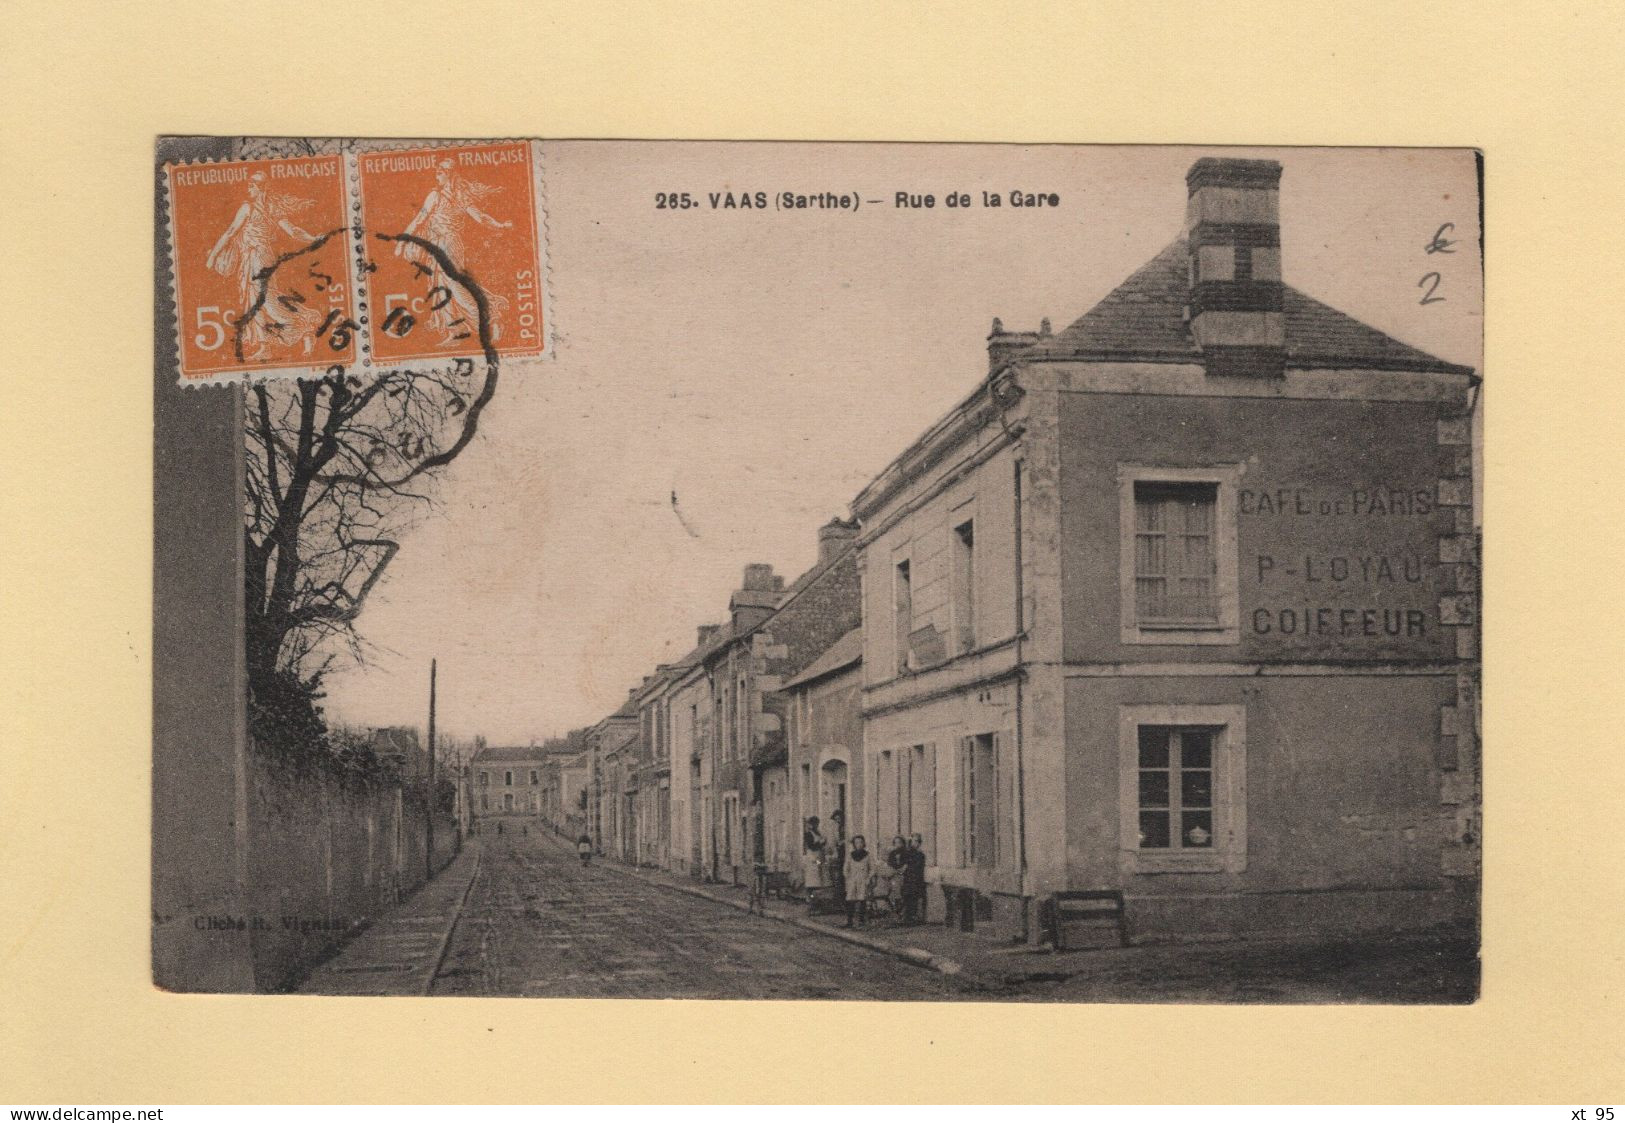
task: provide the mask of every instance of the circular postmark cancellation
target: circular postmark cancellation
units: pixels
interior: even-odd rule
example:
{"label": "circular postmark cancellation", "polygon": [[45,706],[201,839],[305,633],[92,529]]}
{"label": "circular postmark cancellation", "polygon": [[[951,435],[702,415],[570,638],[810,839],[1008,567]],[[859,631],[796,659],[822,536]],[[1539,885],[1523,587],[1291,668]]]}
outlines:
{"label": "circular postmark cancellation", "polygon": [[[444,373],[470,384],[482,363],[494,374],[498,360],[515,356],[548,357],[552,332],[545,294],[545,246],[537,144],[518,141],[440,145],[414,149],[370,149],[214,163],[166,165],[171,281],[177,317],[177,373],[182,384],[285,378],[366,380],[392,370]],[[481,396],[473,389],[458,398],[466,405]]]}
{"label": "circular postmark cancellation", "polygon": [[[439,246],[419,235],[338,228],[310,239],[309,243],[283,253],[256,274],[257,286],[244,312],[233,320],[229,349],[240,362],[249,362],[271,342],[295,350],[312,365],[299,375],[300,380],[331,382],[342,401],[357,469],[377,477],[413,475],[451,459],[473,434],[479,415],[495,394],[501,362],[491,310],[493,298]],[[340,283],[326,268],[324,251],[353,240],[356,276],[366,278],[378,274],[382,258],[411,255],[411,267],[379,321],[366,283],[356,286],[354,306],[328,299]],[[400,364],[376,362],[370,340],[409,341],[415,334],[432,333],[429,344],[462,352]]]}

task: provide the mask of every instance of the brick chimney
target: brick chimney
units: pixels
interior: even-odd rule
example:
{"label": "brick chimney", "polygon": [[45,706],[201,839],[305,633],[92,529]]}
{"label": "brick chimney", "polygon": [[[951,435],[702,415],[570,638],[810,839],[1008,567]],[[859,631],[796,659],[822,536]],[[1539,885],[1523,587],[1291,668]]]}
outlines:
{"label": "brick chimney", "polygon": [[772,615],[783,592],[784,584],[782,576],[774,574],[772,565],[764,563],[752,563],[745,565],[741,588],[735,591],[730,600],[730,613],[733,630],[736,635],[755,627]]}
{"label": "brick chimney", "polygon": [[1197,159],[1186,175],[1188,191],[1186,230],[1190,257],[1189,324],[1208,376],[1281,377],[1284,372],[1285,337],[1280,248],[1279,205],[1280,166],[1276,161],[1210,158]]}
{"label": "brick chimney", "polygon": [[840,554],[856,537],[858,528],[855,520],[851,523],[836,516],[818,530],[818,564],[823,565]]}
{"label": "brick chimney", "polygon": [[745,566],[742,583],[743,590],[760,591],[778,591],[783,589],[783,577],[775,574],[772,565],[767,563],[750,563]]}
{"label": "brick chimney", "polygon": [[1048,318],[1043,320],[1039,331],[1006,331],[1000,318],[994,317],[987,341],[989,361],[989,373],[994,372],[1024,350],[1051,335]]}

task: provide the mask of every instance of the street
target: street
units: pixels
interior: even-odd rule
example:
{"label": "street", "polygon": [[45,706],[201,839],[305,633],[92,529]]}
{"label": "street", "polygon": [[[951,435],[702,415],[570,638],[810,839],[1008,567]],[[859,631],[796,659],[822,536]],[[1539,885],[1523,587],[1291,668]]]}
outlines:
{"label": "street", "polygon": [[[695,884],[597,859],[584,869],[567,843],[534,822],[527,834],[512,820],[506,833],[482,832],[444,872],[311,974],[300,989],[311,994],[672,998],[1064,1002],[1464,1003],[1474,1001],[1478,988],[1477,941],[1470,932],[1440,931],[1315,937],[1266,937],[1202,943],[1142,943],[1119,949],[1113,941],[1059,956],[972,939],[938,925],[902,930],[884,919],[859,933],[841,933],[832,917],[809,925],[801,904],[770,903],[776,918],[746,914],[742,891]],[[918,963],[928,948],[941,971]]]}
{"label": "street", "polygon": [[470,996],[609,997],[646,998],[944,1000],[976,997],[965,984],[870,950],[653,885],[597,859],[585,869],[562,841],[534,827],[529,835],[481,833],[482,865],[431,993]]}

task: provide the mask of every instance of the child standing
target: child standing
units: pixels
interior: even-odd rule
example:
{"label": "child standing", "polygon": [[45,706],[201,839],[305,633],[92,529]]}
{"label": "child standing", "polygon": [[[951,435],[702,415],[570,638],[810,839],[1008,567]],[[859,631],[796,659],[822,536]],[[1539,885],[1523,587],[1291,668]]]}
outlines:
{"label": "child standing", "polygon": [[844,865],[847,918],[844,927],[852,928],[855,915],[860,926],[867,923],[867,903],[873,871],[873,859],[866,847],[866,841],[863,835],[854,835],[851,841],[851,848],[846,857]]}

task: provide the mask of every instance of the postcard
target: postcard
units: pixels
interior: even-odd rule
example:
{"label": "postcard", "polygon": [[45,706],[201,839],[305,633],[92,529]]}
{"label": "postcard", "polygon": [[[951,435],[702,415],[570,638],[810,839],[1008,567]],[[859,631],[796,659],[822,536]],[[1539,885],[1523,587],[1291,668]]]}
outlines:
{"label": "postcard", "polygon": [[523,997],[1077,1002],[1470,1003],[1478,996],[1481,794],[1479,575],[1483,270],[1480,153],[1465,149],[162,137],[156,155],[153,980],[169,991]]}

